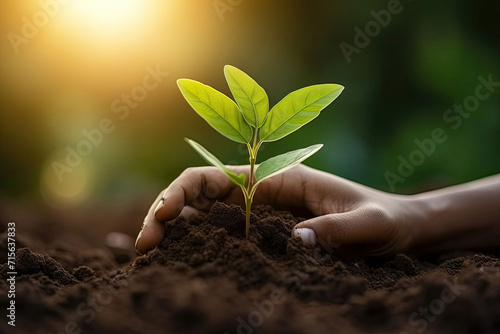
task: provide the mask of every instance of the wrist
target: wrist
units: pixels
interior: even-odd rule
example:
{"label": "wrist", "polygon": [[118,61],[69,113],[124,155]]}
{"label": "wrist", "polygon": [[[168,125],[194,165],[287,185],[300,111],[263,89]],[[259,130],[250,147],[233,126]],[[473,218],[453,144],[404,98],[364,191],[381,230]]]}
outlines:
{"label": "wrist", "polygon": [[379,197],[381,205],[386,208],[386,212],[388,212],[392,222],[396,225],[394,239],[398,244],[397,248],[401,251],[405,252],[421,244],[428,236],[428,227],[426,226],[433,218],[436,214],[436,208],[432,206],[429,202],[420,199],[415,196],[404,195],[385,194]]}
{"label": "wrist", "polygon": [[410,249],[428,242],[431,239],[436,238],[437,240],[439,234],[444,233],[444,231],[438,231],[434,223],[436,222],[445,210],[444,203],[437,203],[415,195],[398,195],[396,198],[397,203],[399,203],[400,210],[400,214],[398,219],[404,233],[404,237],[407,241],[407,248]]}
{"label": "wrist", "polygon": [[410,196],[409,200],[411,203],[410,205],[417,209],[419,212],[414,223],[414,235],[413,246],[431,243],[439,241],[445,238],[452,233],[453,225],[449,224],[453,222],[451,203],[449,199],[444,196],[436,197],[432,197],[416,195],[417,196]]}

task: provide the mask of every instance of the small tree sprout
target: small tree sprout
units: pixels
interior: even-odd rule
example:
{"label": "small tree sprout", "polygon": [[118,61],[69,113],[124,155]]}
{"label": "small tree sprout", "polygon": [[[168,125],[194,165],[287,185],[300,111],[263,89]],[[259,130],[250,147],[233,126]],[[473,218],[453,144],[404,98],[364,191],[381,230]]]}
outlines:
{"label": "small tree sprout", "polygon": [[220,92],[211,87],[190,79],[179,79],[177,83],[183,96],[194,110],[216,130],[224,136],[236,142],[246,144],[249,154],[250,171],[248,181],[243,173],[238,175],[227,168],[220,160],[198,143],[185,137],[186,142],[208,163],[216,167],[224,173],[236,184],[240,187],[244,195],[246,211],[246,238],[248,238],[251,206],[257,187],[263,180],[283,172],[297,165],[318,151],[324,145],[318,144],[285,153],[271,158],[261,163],[255,168],[258,150],[264,142],[270,142],[278,140],[297,130],[318,116],[320,112],[340,95],[344,87],[337,84],[325,84],[309,86],[295,91],[287,95],[270,110],[267,94],[263,88],[247,74],[233,66],[225,65],[224,72],[226,79],[236,102]]}

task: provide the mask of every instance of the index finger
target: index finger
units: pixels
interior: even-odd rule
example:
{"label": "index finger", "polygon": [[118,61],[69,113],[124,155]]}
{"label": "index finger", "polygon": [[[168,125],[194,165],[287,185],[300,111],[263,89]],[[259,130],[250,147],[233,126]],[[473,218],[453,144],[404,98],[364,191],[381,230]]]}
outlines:
{"label": "index finger", "polygon": [[[196,208],[200,208],[200,203],[195,203],[201,194],[205,195],[205,200],[209,200],[223,197],[232,190],[235,186],[226,176],[214,167],[197,167],[187,169],[163,191],[161,192],[151,206],[145,218],[140,232],[136,241],[136,248],[140,253],[144,253],[161,243],[164,237],[165,231],[165,222],[176,218],[187,204]],[[211,203],[201,203],[207,206]]]}
{"label": "index finger", "polygon": [[156,220],[154,213],[156,206],[161,202],[163,191],[157,197],[150,208],[144,220],[140,231],[137,237],[135,246],[137,251],[142,254],[143,254],[157,245],[163,240],[165,232],[165,224]]}
{"label": "index finger", "polygon": [[215,199],[224,197],[237,186],[223,173],[214,167],[196,167],[186,169],[183,173],[166,188],[161,197],[154,214],[157,221],[163,222],[171,220],[177,217],[181,212],[185,205],[189,205],[201,210],[207,208]]}

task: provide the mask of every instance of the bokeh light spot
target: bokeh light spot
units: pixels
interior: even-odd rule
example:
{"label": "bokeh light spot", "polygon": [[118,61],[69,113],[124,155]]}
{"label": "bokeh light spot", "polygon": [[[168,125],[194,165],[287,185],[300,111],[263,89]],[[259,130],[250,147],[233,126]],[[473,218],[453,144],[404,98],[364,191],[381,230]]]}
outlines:
{"label": "bokeh light spot", "polygon": [[[92,165],[89,159],[82,159],[78,166],[72,167],[68,166],[65,160],[67,152],[61,150],[55,152],[47,158],[42,168],[40,182],[41,192],[46,202],[52,206],[63,207],[81,204],[91,196],[95,186],[96,174]],[[55,164],[60,167],[64,165],[64,169],[55,169]]]}

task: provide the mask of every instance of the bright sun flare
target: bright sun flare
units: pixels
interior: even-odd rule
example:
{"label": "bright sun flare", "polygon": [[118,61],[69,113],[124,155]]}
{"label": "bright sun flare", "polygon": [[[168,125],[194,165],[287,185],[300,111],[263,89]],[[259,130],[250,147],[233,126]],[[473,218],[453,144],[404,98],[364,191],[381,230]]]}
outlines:
{"label": "bright sun flare", "polygon": [[141,15],[144,8],[145,2],[140,0],[75,0],[72,5],[74,11],[79,17],[90,25],[97,25],[104,28],[108,27],[110,28],[135,23],[136,21]]}

